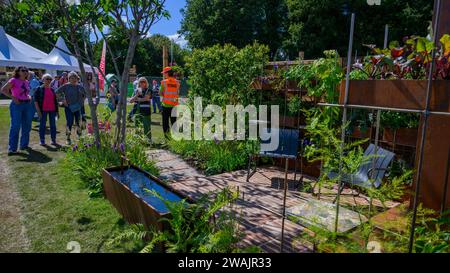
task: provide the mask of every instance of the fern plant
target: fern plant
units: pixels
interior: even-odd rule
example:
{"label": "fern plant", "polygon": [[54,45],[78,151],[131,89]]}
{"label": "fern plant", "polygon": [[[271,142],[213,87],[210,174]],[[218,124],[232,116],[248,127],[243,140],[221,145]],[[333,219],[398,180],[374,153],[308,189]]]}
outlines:
{"label": "fern plant", "polygon": [[[239,240],[239,233],[236,213],[234,208],[234,204],[240,194],[227,188],[214,195],[209,195],[205,196],[198,202],[191,204],[184,200],[180,202],[172,202],[165,200],[156,192],[151,192],[165,203],[170,213],[170,217],[161,219],[163,223],[167,224],[168,229],[161,231],[153,228],[149,230],[145,230],[143,226],[133,226],[125,232],[114,238],[108,243],[112,244],[132,240],[142,240],[149,239],[141,251],[146,253],[155,251],[156,247],[162,245],[166,252],[173,253],[227,253],[243,251],[235,247]],[[253,247],[248,251],[257,252]]]}

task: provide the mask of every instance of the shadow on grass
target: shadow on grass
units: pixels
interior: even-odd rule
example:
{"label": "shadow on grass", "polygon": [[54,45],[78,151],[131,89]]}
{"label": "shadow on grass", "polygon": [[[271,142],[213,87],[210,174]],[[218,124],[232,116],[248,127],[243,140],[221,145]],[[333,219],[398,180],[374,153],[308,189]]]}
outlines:
{"label": "shadow on grass", "polygon": [[[45,154],[38,151],[36,151],[32,149],[31,148],[28,152],[28,154],[24,153],[19,153],[18,156],[23,157],[23,159],[19,159],[18,162],[24,162],[37,163],[41,163],[43,164],[51,162],[53,159]],[[56,147],[55,150],[57,149]]]}

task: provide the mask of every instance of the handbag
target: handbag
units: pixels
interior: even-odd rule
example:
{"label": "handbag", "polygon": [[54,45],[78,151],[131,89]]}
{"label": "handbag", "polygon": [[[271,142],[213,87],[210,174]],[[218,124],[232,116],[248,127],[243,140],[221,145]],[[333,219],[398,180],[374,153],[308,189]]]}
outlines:
{"label": "handbag", "polygon": [[81,104],[79,103],[72,103],[74,104],[70,104],[69,107],[70,111],[73,113],[77,112],[81,110]]}

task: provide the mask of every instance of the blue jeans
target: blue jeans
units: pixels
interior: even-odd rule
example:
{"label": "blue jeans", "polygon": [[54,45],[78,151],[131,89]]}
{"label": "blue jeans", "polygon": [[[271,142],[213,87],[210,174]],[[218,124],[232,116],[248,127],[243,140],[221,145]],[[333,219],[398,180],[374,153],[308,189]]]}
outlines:
{"label": "blue jeans", "polygon": [[31,102],[27,103],[23,103],[17,104],[11,101],[10,107],[11,123],[10,127],[9,140],[9,152],[16,152],[18,147],[19,137],[21,131],[20,146],[21,150],[29,146],[29,140],[32,123],[34,105],[31,104]]}
{"label": "blue jeans", "polygon": [[158,109],[160,113],[162,110],[161,101],[159,96],[155,96],[154,98],[153,96],[152,102],[153,108],[153,112],[156,113],[156,109]]}
{"label": "blue jeans", "polygon": [[71,132],[74,123],[75,121],[76,126],[80,128],[80,124],[81,112],[82,111],[72,112],[69,107],[65,107],[66,122],[66,126]]}
{"label": "blue jeans", "polygon": [[41,143],[45,143],[45,139],[46,127],[47,115],[49,118],[50,130],[51,134],[51,138],[52,142],[56,142],[56,132],[57,134],[56,127],[56,112],[43,112],[42,115],[39,126],[39,131],[40,141]]}

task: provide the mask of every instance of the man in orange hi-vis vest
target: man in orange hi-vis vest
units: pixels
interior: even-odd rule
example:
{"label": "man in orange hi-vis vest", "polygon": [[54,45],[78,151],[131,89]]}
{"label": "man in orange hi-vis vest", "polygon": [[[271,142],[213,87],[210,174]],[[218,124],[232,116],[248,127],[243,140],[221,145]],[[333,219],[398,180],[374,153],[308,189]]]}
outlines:
{"label": "man in orange hi-vis vest", "polygon": [[164,79],[161,83],[160,90],[162,102],[162,114],[163,130],[166,137],[170,130],[169,121],[172,126],[176,121],[176,117],[172,117],[171,115],[173,108],[179,104],[179,94],[180,84],[174,76],[174,72],[171,67],[166,67],[162,72]]}

